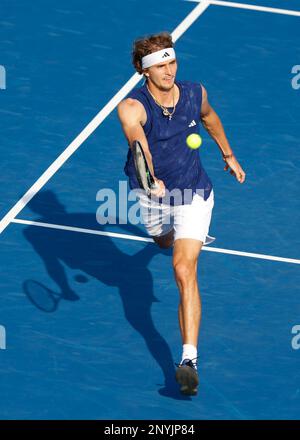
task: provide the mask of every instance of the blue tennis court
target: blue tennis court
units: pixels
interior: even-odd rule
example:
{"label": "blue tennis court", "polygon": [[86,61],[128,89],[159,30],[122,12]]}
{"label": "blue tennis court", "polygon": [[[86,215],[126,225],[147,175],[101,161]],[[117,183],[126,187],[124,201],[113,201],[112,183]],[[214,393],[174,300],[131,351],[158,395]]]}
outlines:
{"label": "blue tennis court", "polygon": [[[0,20],[0,64],[3,68],[0,95],[2,171],[0,216],[2,273],[0,307],[1,419],[200,419],[299,419],[300,392],[299,347],[295,339],[300,329],[299,276],[300,148],[300,85],[295,72],[300,71],[300,6],[297,0],[249,0],[252,6],[221,1],[204,2],[176,0],[140,1],[51,0],[30,4],[21,0],[2,0],[3,8]],[[133,40],[142,34],[177,30],[178,79],[204,83],[212,105],[221,118],[228,138],[247,174],[246,184],[240,185],[223,170],[223,161],[217,146],[203,129],[200,156],[214,186],[215,204],[210,232],[217,240],[201,252],[198,271],[203,311],[199,343],[199,394],[195,397],[182,397],[174,380],[175,364],[181,358],[181,341],[177,318],[179,296],[172,269],[172,251],[160,249],[148,240],[142,224],[133,225],[125,221],[130,204],[124,208],[124,197],[117,201],[117,211],[109,214],[117,221],[102,225],[95,218],[100,205],[98,193],[104,188],[120,194],[120,182],[126,180],[123,170],[128,148],[115,110],[119,93],[134,87],[133,82],[124,87],[134,74],[130,54]],[[187,17],[196,8],[197,17],[191,23]],[[187,22],[185,31],[177,28]]]}

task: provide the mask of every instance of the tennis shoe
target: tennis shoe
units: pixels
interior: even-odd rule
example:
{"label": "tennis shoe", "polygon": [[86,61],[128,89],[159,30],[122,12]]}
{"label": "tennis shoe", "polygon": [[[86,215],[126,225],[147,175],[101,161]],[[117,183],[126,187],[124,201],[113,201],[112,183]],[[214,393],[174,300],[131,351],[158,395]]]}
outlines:
{"label": "tennis shoe", "polygon": [[176,376],[176,380],[179,384],[181,393],[185,395],[197,395],[197,389],[199,382],[198,374],[197,372],[196,363],[189,359],[184,359],[179,365],[177,364]]}

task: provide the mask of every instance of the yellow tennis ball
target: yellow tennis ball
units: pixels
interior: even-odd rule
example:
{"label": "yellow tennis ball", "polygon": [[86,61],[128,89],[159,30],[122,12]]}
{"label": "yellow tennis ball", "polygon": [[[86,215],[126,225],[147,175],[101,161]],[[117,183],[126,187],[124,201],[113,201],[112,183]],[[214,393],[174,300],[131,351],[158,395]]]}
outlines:
{"label": "yellow tennis ball", "polygon": [[191,134],[187,137],[186,142],[189,148],[194,149],[196,149],[200,147],[202,143],[202,139],[199,134],[194,133],[192,134]]}

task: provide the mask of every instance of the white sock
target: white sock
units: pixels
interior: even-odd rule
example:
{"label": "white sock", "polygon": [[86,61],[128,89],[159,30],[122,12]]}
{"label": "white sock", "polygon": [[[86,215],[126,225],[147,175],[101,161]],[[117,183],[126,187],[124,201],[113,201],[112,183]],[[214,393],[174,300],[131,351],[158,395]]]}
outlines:
{"label": "white sock", "polygon": [[197,349],[194,345],[188,344],[183,344],[182,362],[185,359],[190,359],[190,360],[194,359],[193,363],[197,364],[195,363],[197,362],[195,358],[197,358]]}

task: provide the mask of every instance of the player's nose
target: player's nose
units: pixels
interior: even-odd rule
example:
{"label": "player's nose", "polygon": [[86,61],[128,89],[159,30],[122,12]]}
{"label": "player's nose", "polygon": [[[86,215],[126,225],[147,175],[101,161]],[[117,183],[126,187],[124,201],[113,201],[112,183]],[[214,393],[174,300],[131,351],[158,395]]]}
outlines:
{"label": "player's nose", "polygon": [[166,65],[165,68],[165,73],[169,75],[172,75],[172,73],[170,65]]}

